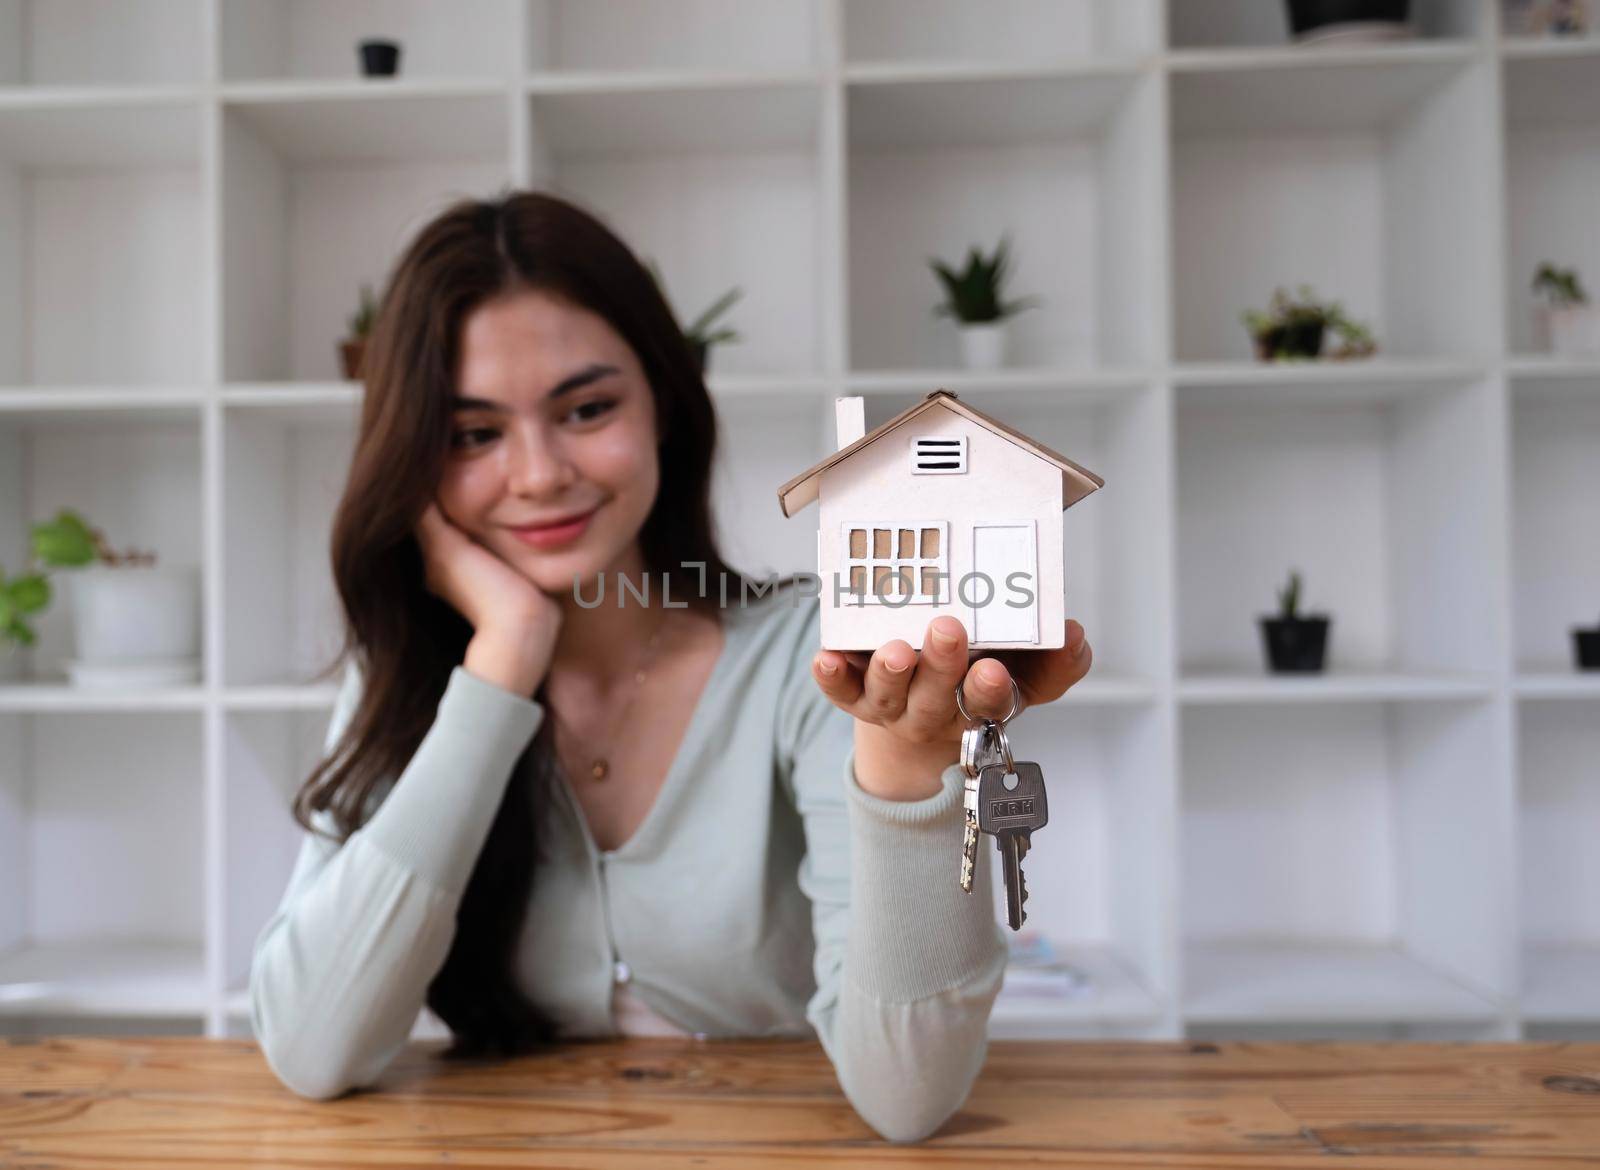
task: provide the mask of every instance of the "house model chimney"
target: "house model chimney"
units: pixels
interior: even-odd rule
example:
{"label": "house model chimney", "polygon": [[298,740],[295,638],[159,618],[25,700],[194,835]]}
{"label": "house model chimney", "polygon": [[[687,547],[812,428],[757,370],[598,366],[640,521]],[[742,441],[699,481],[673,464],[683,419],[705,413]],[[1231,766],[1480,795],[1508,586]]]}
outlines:
{"label": "house model chimney", "polygon": [[865,435],[864,414],[864,399],[860,396],[835,398],[836,410],[837,449],[841,450]]}

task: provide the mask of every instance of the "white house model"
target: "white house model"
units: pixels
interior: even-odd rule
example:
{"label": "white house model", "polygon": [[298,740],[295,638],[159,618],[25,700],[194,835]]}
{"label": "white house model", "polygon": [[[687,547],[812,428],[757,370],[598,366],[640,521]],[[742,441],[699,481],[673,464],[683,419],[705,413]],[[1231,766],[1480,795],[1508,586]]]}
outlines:
{"label": "white house model", "polygon": [[940,389],[866,434],[862,397],[836,398],[837,450],[777,490],[783,515],[793,516],[815,499],[819,505],[818,556],[822,649],[872,651],[898,637],[918,649],[929,621],[946,613],[963,622],[972,648],[1053,649],[1064,645],[1065,611],[1061,512],[1104,484],[1099,476]]}

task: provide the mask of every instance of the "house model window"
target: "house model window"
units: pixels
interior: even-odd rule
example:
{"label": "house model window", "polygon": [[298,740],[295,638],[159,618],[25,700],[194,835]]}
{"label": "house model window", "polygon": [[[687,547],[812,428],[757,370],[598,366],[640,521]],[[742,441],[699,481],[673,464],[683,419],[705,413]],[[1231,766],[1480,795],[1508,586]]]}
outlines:
{"label": "house model window", "polygon": [[964,474],[967,469],[967,439],[965,435],[950,437],[923,436],[915,438],[912,445],[912,471],[918,474]]}
{"label": "house model window", "polygon": [[942,603],[948,600],[949,576],[948,520],[903,521],[890,523],[879,520],[843,524],[845,576],[849,593],[859,596],[854,603],[885,602],[892,604]]}

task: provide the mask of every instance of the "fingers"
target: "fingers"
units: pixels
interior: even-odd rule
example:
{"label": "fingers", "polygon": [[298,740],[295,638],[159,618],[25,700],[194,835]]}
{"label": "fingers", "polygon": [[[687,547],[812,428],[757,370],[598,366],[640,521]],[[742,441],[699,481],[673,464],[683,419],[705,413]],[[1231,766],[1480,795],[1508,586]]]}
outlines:
{"label": "fingers", "polygon": [[916,732],[929,738],[948,735],[954,720],[959,718],[954,695],[956,686],[968,671],[968,643],[964,625],[956,618],[946,615],[930,621],[924,637],[920,660],[911,683],[905,706],[906,719]]}
{"label": "fingers", "polygon": [[1062,649],[1016,655],[1010,663],[1025,701],[1031,705],[1052,702],[1088,674],[1093,656],[1081,623],[1068,619],[1065,629],[1065,644]]}
{"label": "fingers", "polygon": [[863,681],[863,694],[859,704],[858,715],[871,721],[886,724],[899,719],[905,709],[910,681],[917,662],[917,654],[904,639],[894,639],[880,647],[871,657]]}
{"label": "fingers", "polygon": [[1005,664],[991,656],[974,661],[966,673],[962,686],[964,703],[969,713],[975,716],[986,715],[998,720],[1021,713],[1021,705],[1013,712],[1012,676]]}
{"label": "fingers", "polygon": [[824,650],[814,656],[812,668],[813,677],[826,697],[846,712],[852,712],[862,693],[862,683],[860,672],[852,666],[845,652]]}

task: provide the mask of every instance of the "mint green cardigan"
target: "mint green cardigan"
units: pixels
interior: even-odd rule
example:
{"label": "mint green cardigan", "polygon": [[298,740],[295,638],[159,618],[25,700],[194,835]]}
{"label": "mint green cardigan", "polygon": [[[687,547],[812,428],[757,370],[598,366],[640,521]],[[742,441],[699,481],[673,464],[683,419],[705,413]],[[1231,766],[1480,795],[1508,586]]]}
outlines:
{"label": "mint green cardigan", "polygon": [[[857,786],[853,769],[853,720],[819,693],[808,666],[819,644],[818,604],[790,586],[723,610],[725,643],[655,803],[634,835],[615,851],[598,850],[564,781],[549,804],[548,855],[536,872],[516,960],[520,987],[571,1037],[613,1036],[613,979],[631,977],[633,993],[667,1020],[711,1038],[817,1034],[854,1109],[883,1137],[902,1142],[930,1135],[963,1103],[985,1056],[987,1018],[1003,977],[1006,948],[992,909],[990,863],[983,860],[970,896],[958,889],[962,777],[955,763],[943,770],[941,793],[906,803],[875,798]],[[368,820],[341,845],[306,833],[280,906],[256,937],[249,980],[254,1032],[274,1073],[296,1094],[323,1100],[374,1082],[406,1042],[454,937],[456,911],[507,784],[529,782],[518,762],[544,716],[542,705],[457,668],[451,673],[430,729],[399,778],[379,787]],[[361,682],[353,665],[346,670],[323,747],[330,752],[354,710]]]}

